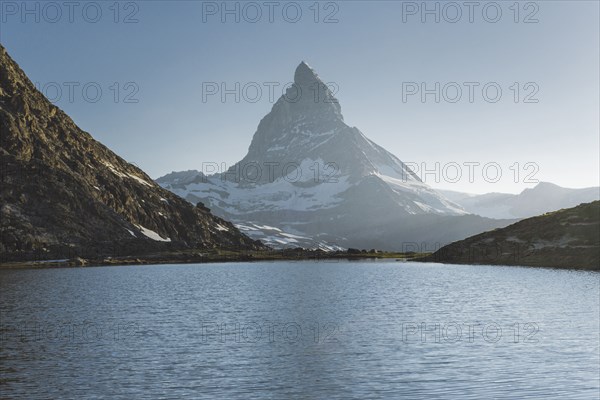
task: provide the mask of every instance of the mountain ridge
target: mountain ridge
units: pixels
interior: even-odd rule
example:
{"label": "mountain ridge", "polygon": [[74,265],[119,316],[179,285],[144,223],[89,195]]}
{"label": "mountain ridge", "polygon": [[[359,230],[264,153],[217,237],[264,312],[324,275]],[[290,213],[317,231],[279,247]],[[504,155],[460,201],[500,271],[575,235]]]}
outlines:
{"label": "mountain ridge", "polygon": [[437,190],[461,206],[468,212],[490,218],[526,218],[561,209],[573,207],[579,204],[589,202],[600,199],[600,187],[579,188],[575,189],[562,187],[550,182],[539,182],[535,187],[524,189],[520,194],[514,194],[493,192],[478,195],[445,190]]}
{"label": "mountain ridge", "polygon": [[417,261],[438,262],[456,264],[481,264],[573,268],[600,270],[600,200],[589,203],[584,203],[572,208],[562,209],[522,220],[506,227],[483,233],[449,244],[430,255]]}
{"label": "mountain ridge", "polygon": [[0,164],[2,168],[0,243],[0,255],[3,260],[76,257],[109,256],[115,252],[137,254],[174,249],[227,247],[244,249],[259,248],[263,245],[241,234],[232,224],[211,214],[204,207],[195,207],[162,188],[140,169],[124,160],[78,127],[68,115],[47,100],[0,44]]}

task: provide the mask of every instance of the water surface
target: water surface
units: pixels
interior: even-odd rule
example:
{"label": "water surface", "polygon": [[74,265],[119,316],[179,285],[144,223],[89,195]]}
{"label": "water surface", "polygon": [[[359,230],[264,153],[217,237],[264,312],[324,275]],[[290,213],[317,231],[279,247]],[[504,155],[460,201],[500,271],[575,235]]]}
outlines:
{"label": "water surface", "polygon": [[354,398],[438,398],[442,399],[531,398],[591,399],[599,396],[600,363],[599,336],[600,292],[599,273],[550,269],[387,262],[291,262],[139,266],[30,270],[0,270],[0,309],[2,341],[0,351],[0,398],[57,398],[224,398],[228,399],[293,398],[347,399]]}

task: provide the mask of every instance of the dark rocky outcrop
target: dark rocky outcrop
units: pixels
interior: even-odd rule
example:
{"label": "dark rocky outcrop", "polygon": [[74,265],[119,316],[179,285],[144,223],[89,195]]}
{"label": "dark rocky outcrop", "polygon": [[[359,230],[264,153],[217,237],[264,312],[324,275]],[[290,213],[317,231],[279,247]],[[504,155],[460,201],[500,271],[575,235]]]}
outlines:
{"label": "dark rocky outcrop", "polygon": [[140,169],[124,160],[76,126],[69,116],[48,101],[35,87],[2,46],[0,46],[0,200],[0,258],[4,261],[144,254],[167,250],[198,248],[262,249],[264,245],[242,234],[230,223],[211,214],[207,207],[196,207],[159,186]]}
{"label": "dark rocky outcrop", "polygon": [[578,205],[573,208],[565,209],[526,219],[504,228],[487,232],[447,245],[431,255],[419,260],[449,263],[466,264],[518,265],[527,266],[554,267],[600,270],[600,201]]}

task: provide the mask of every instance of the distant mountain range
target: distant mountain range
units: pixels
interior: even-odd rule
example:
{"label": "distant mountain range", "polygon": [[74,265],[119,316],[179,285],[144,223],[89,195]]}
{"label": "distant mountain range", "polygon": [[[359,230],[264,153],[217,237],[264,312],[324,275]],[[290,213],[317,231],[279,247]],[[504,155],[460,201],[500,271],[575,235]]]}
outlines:
{"label": "distant mountain range", "polygon": [[526,218],[565,208],[573,207],[579,204],[600,200],[600,187],[594,187],[579,189],[564,188],[551,183],[541,182],[533,188],[525,190],[519,194],[491,193],[480,195],[444,190],[437,190],[443,195],[462,207],[467,212],[485,217],[503,219]]}
{"label": "distant mountain range", "polygon": [[415,243],[431,247],[463,238],[476,233],[506,225],[512,221],[500,221],[470,215],[460,206],[424,183],[398,158],[369,139],[357,128],[348,126],[344,121],[339,103],[318,75],[303,61],[294,72],[294,84],[273,106],[271,111],[260,122],[245,157],[226,171],[209,176],[197,171],[174,172],[157,179],[157,183],[194,204],[202,201],[217,215],[232,221],[244,232],[273,246],[334,248],[338,246],[400,250],[408,244],[413,248]]}
{"label": "distant mountain range", "polygon": [[422,260],[447,263],[470,264],[517,265],[530,266],[576,268],[600,270],[600,200],[595,202],[582,204],[576,207],[565,209],[526,219],[504,228],[480,234],[448,245]]}
{"label": "distant mountain range", "polygon": [[9,56],[4,47],[0,46],[0,169],[1,176],[0,199],[0,257],[2,261],[134,255],[140,255],[164,250],[221,248],[260,249],[264,246],[239,232],[232,224],[211,214],[206,208],[194,206],[156,184],[142,170],[128,163],[76,126],[66,114],[47,100],[34,86],[17,64]]}

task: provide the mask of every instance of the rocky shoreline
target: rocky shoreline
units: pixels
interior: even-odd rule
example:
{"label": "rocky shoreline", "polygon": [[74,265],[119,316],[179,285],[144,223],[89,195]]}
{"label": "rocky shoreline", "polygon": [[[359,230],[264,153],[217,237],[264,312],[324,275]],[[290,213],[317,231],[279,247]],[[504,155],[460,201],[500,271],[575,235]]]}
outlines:
{"label": "rocky shoreline", "polygon": [[55,268],[136,265],[180,264],[227,262],[274,261],[311,261],[336,262],[336,260],[367,260],[386,259],[400,261],[409,261],[424,255],[416,253],[403,253],[357,250],[351,249],[347,251],[326,252],[321,250],[288,249],[285,250],[249,251],[205,250],[156,253],[142,256],[129,256],[90,258],[84,258],[78,257],[67,259],[20,261],[4,262],[0,264],[0,269],[31,268]]}

